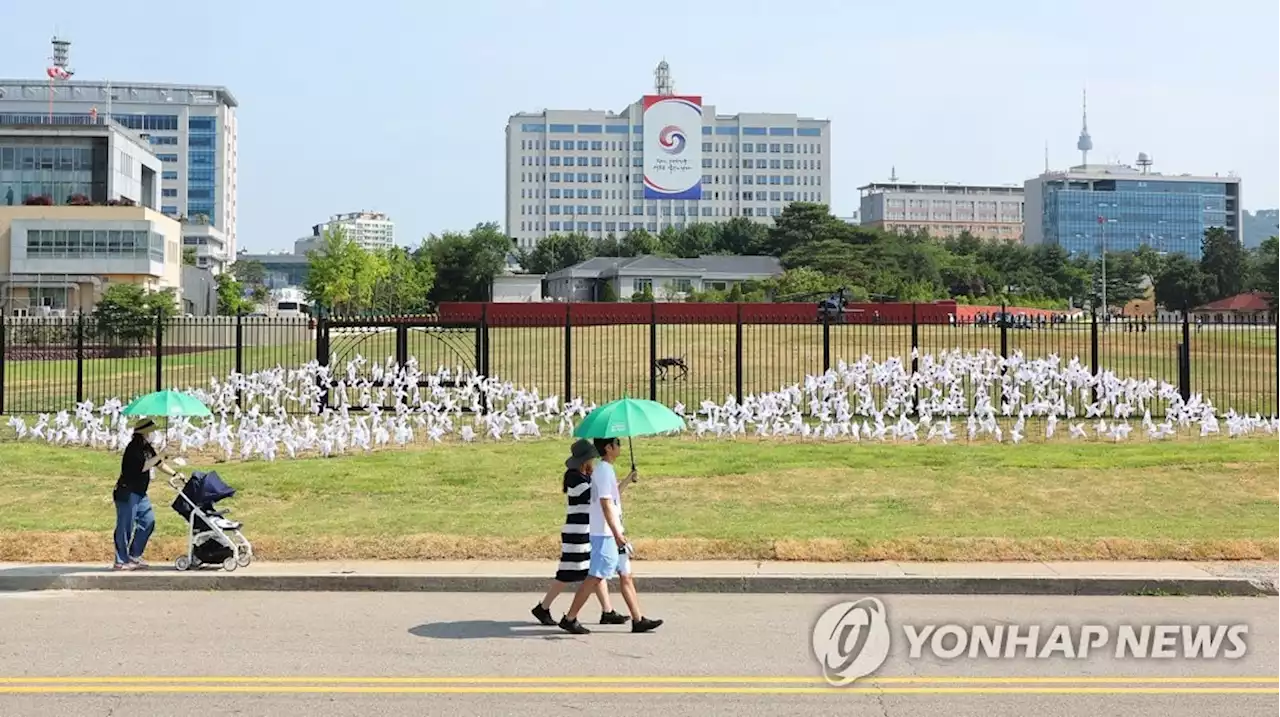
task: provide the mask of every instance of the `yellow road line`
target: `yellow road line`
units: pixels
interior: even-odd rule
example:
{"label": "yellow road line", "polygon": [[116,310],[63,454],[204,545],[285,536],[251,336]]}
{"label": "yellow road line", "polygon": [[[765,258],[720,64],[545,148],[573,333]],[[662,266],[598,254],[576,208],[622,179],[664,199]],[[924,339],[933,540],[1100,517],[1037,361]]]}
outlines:
{"label": "yellow road line", "polygon": [[583,686],[328,686],[270,686],[224,685],[202,687],[178,685],[46,685],[42,686],[0,686],[0,694],[61,694],[72,693],[161,694],[237,693],[248,694],[601,694],[605,695],[640,694],[799,695],[854,695],[858,694],[891,695],[1015,695],[1209,695],[1278,694],[1275,688],[1225,687],[1142,687],[1126,688],[1104,687],[852,687],[842,688],[820,687],[652,687],[617,685]]}
{"label": "yellow road line", "polygon": [[[17,684],[333,684],[565,684],[573,685],[594,684],[824,684],[820,677],[788,676],[542,676],[520,677],[496,676],[399,676],[391,677],[317,676],[73,676],[69,677],[0,677],[0,685]],[[861,679],[857,684],[1280,684],[1280,677],[1262,676],[1098,676],[1076,677],[1048,676],[888,676]]]}

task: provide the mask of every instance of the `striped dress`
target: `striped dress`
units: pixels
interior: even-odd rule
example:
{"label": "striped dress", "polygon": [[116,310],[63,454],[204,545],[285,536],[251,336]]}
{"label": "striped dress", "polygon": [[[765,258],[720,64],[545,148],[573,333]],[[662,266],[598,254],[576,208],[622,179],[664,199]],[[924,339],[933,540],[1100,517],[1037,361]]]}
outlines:
{"label": "striped dress", "polygon": [[563,489],[567,499],[567,515],[561,534],[561,556],[555,578],[559,582],[574,583],[583,581],[588,573],[590,557],[589,526],[589,509],[591,497],[591,483],[589,478],[577,470],[569,470],[564,473]]}

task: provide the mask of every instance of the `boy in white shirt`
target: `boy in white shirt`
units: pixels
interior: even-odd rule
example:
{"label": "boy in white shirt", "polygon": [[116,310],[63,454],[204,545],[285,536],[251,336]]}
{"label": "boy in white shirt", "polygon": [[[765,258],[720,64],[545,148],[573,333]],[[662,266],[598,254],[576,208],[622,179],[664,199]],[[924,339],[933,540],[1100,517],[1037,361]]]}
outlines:
{"label": "boy in white shirt", "polygon": [[644,617],[641,611],[629,563],[631,547],[626,540],[621,518],[622,510],[620,496],[621,488],[635,481],[637,476],[633,470],[619,485],[613,465],[622,450],[617,438],[595,439],[595,447],[601,458],[595,466],[591,478],[592,499],[589,510],[591,553],[589,572],[576,594],[570,609],[558,624],[562,629],[573,634],[589,634],[589,630],[578,621],[577,616],[600,582],[618,575],[622,594],[632,618],[632,632],[639,633],[652,631],[661,625],[663,621]]}

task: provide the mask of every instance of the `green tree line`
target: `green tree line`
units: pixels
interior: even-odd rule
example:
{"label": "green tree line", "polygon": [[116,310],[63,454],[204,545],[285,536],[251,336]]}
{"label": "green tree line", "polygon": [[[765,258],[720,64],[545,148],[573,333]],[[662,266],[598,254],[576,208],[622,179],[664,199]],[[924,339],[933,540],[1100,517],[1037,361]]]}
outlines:
{"label": "green tree line", "polygon": [[[705,255],[767,255],[779,258],[785,270],[779,278],[764,282],[746,282],[726,292],[702,292],[689,297],[694,301],[766,300],[845,289],[851,300],[878,298],[906,301],[954,299],[964,303],[1011,304],[1052,308],[1095,306],[1100,302],[1103,272],[1100,258],[1072,257],[1055,245],[1026,246],[1018,242],[980,240],[967,233],[942,240],[920,233],[897,234],[850,224],[832,215],[825,204],[793,203],[768,227],[740,217],[721,224],[695,224],[681,230],[670,227],[655,235],[642,229],[598,240],[576,233],[550,235],[519,256],[526,271],[548,274],[597,256],[626,257],[648,254],[677,258],[692,258]],[[1197,261],[1180,254],[1162,255],[1148,245],[1131,252],[1106,253],[1106,301],[1113,309],[1144,295],[1143,280],[1151,280],[1157,301],[1177,310],[1254,289],[1276,294],[1276,239],[1269,240],[1253,252],[1245,250],[1222,229],[1208,229],[1203,240],[1203,258]]]}

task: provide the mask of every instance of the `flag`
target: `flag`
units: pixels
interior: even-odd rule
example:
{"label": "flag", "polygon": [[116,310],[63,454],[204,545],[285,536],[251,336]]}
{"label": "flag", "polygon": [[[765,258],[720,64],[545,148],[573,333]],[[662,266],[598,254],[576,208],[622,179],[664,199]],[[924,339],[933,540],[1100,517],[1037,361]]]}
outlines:
{"label": "flag", "polygon": [[61,67],[55,66],[50,66],[47,70],[48,77],[52,80],[65,80],[70,78],[73,73]]}

